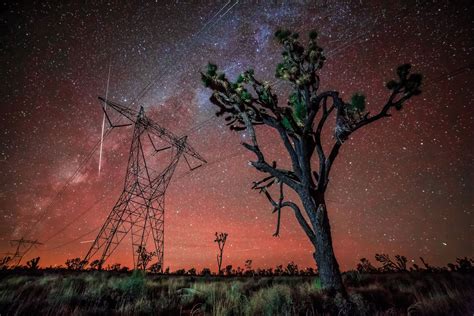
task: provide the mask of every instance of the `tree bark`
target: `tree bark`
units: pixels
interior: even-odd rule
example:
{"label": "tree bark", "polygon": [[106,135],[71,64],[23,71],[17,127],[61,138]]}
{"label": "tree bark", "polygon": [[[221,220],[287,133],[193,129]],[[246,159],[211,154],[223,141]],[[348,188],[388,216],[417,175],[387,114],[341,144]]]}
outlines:
{"label": "tree bark", "polygon": [[310,240],[315,248],[313,255],[317,265],[322,288],[331,291],[335,291],[345,293],[345,289],[343,283],[338,263],[334,253],[331,231],[329,220],[324,199],[324,196],[315,198],[316,204],[310,203],[303,203],[305,208],[309,211],[308,214],[313,214],[310,218],[315,234],[314,239]]}
{"label": "tree bark", "polygon": [[315,246],[316,250],[313,255],[317,264],[320,278],[322,286],[327,289],[339,291],[343,291],[344,289],[338,263],[334,254],[330,227],[327,213],[324,209],[323,215],[321,215],[321,222],[319,226],[319,230],[316,231],[316,244]]}

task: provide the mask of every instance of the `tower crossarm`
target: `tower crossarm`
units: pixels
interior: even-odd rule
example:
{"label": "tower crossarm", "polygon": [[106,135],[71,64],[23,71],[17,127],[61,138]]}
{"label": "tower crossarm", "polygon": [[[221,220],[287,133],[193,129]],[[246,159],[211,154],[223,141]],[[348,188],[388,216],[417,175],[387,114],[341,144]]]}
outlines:
{"label": "tower crossarm", "polygon": [[[132,124],[142,124],[147,131],[147,132],[160,138],[174,147],[183,152],[184,154],[197,160],[202,164],[207,162],[196,150],[185,141],[183,141],[183,137],[179,137],[152,120],[143,113],[140,116],[140,112],[113,101],[107,100],[99,96],[99,99],[109,107],[113,109],[128,119]],[[111,126],[123,126],[129,124],[117,125],[113,125],[109,117],[107,112],[104,107],[104,112]]]}
{"label": "tower crossarm", "polygon": [[178,137],[162,127],[147,117],[148,123],[148,129],[147,127],[148,132],[157,136],[163,139],[172,145],[184,154],[196,159],[203,164],[208,162],[192,147],[192,146],[188,144],[186,140],[186,136],[182,137]]}
{"label": "tower crossarm", "polygon": [[97,98],[102,102],[103,106],[103,110],[106,116],[107,120],[111,126],[114,126],[109,116],[105,107],[105,103],[108,107],[113,109],[126,118],[132,123],[136,123],[139,112],[133,109],[119,103],[110,100],[106,100],[106,99],[100,96]]}

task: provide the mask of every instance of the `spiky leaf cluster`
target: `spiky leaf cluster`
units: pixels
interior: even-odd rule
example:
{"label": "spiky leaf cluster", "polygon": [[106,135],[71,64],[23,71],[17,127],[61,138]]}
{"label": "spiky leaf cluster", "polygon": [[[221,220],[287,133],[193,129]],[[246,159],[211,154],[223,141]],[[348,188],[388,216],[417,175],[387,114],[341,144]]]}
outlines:
{"label": "spiky leaf cluster", "polygon": [[365,111],[366,101],[365,102],[365,97],[364,95],[359,93],[355,93],[352,97],[348,109],[353,112],[356,112],[361,113]]}
{"label": "spiky leaf cluster", "polygon": [[317,83],[316,82],[316,72],[323,67],[325,59],[322,48],[317,45],[317,33],[314,31],[310,32],[308,44],[306,50],[298,40],[299,36],[298,33],[294,33],[287,30],[278,30],[275,34],[276,38],[283,46],[283,51],[282,53],[283,61],[277,65],[275,74],[277,78],[289,81],[300,87]]}
{"label": "spiky leaf cluster", "polygon": [[[393,80],[389,81],[386,85],[387,88],[401,95],[401,99],[405,99],[414,96],[419,95],[421,92],[420,88],[422,81],[422,75],[417,73],[410,74],[411,64],[403,64],[397,68],[397,74],[400,80]],[[403,102],[395,102],[394,104],[396,109],[399,110],[402,108]]]}
{"label": "spiky leaf cluster", "polygon": [[276,111],[278,102],[277,96],[272,93],[271,86],[265,82],[262,83],[255,79],[254,75],[254,71],[250,69],[240,74],[234,82],[228,80],[225,74],[218,72],[217,66],[210,63],[207,67],[206,71],[201,73],[202,80],[205,86],[210,88],[214,91],[211,97],[211,102],[218,106],[219,110],[215,115],[220,116],[225,115],[225,119],[232,130],[245,130],[245,125],[241,113],[246,113],[254,125],[262,124],[262,114],[269,110]]}
{"label": "spiky leaf cluster", "polygon": [[306,105],[299,91],[294,91],[296,92],[291,93],[288,99],[288,104],[292,110],[291,113],[294,120],[298,126],[302,127],[306,118],[307,112]]}

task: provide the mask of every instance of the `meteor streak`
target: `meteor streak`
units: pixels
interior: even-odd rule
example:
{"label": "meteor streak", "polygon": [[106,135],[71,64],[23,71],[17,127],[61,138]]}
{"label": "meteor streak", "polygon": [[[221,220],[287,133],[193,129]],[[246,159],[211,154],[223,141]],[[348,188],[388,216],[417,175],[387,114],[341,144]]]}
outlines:
{"label": "meteor streak", "polygon": [[[106,115],[105,117],[105,112],[104,112],[102,124],[101,135],[100,144],[99,155],[99,159],[98,174],[100,177],[101,167],[102,156],[103,142],[104,134]],[[104,105],[104,110],[106,110],[107,106],[108,94],[110,77],[111,67],[111,63],[109,63],[108,77],[107,80],[106,91]]]}

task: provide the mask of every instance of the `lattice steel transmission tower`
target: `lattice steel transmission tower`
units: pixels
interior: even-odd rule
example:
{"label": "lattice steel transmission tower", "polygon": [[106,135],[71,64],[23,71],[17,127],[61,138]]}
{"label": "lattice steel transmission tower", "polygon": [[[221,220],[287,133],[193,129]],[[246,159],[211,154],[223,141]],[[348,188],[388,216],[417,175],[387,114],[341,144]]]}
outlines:
{"label": "lattice steel transmission tower", "polygon": [[22,236],[22,238],[15,240],[10,240],[11,245],[14,246],[16,243],[16,249],[14,253],[8,255],[12,255],[12,256],[9,262],[11,262],[13,267],[14,265],[15,267],[19,265],[22,259],[32,248],[43,244],[39,242],[36,240],[30,240],[24,239]]}
{"label": "lattice steel transmission tower", "polygon": [[[152,248],[156,253],[156,262],[161,272],[163,267],[164,241],[165,193],[174,172],[181,157],[183,157],[190,169],[194,170],[206,162],[186,141],[186,136],[178,137],[156,123],[146,116],[143,106],[138,112],[114,102],[98,97],[104,104],[103,109],[106,117],[111,127],[134,126],[125,179],[124,189],[89,250],[84,258],[83,262],[90,262],[98,253],[99,266],[102,266],[128,233],[131,232],[134,264],[135,269],[144,269],[146,264],[141,253],[146,247],[150,238],[153,242]],[[129,124],[114,125],[111,120],[107,109],[113,109],[128,120]],[[167,153],[169,161],[163,166],[163,159],[148,159],[158,154],[163,156]]]}

